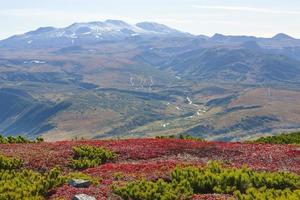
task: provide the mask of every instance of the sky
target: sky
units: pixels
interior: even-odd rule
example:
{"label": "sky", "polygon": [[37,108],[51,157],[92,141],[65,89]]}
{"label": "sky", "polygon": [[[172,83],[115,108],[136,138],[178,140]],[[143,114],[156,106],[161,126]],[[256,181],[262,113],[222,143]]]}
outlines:
{"label": "sky", "polygon": [[228,35],[252,35],[262,37],[271,37],[278,33],[285,33],[300,39],[300,0],[205,0],[3,0],[0,4],[0,40],[16,34],[19,34],[45,26],[64,27],[76,22],[102,21],[108,19],[117,19],[125,21],[132,24],[143,21],[148,21],[161,23],[183,31],[198,35],[206,35],[211,36],[216,33]]}

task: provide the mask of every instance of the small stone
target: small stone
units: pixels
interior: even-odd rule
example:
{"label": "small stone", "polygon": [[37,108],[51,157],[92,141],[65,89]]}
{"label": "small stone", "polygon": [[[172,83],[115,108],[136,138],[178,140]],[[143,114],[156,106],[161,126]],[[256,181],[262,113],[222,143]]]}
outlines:
{"label": "small stone", "polygon": [[96,200],[96,198],[85,194],[78,194],[74,196],[72,200]]}
{"label": "small stone", "polygon": [[69,181],[69,185],[77,188],[86,188],[90,186],[91,184],[92,183],[88,180],[76,179],[72,179]]}

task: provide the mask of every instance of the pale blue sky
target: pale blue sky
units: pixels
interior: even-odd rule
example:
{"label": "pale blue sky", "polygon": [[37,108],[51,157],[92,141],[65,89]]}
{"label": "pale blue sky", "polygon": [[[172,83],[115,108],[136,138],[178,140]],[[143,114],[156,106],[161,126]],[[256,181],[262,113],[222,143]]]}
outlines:
{"label": "pale blue sky", "polygon": [[77,22],[99,21],[107,19],[120,19],[132,23],[143,21],[153,21],[165,24],[175,28],[196,34],[212,35],[215,33],[220,33],[230,35],[252,35],[270,37],[280,32],[284,32],[300,39],[300,0],[253,0],[249,1],[243,0],[3,0],[0,4],[0,39],[16,34],[22,33],[43,26],[49,26],[62,27]]}

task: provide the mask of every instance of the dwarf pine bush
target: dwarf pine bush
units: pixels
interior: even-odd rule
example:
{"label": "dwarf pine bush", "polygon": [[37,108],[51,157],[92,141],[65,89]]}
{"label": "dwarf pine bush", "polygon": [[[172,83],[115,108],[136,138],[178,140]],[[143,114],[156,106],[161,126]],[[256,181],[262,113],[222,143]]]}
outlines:
{"label": "dwarf pine bush", "polygon": [[19,169],[22,165],[22,161],[20,159],[14,158],[8,158],[4,156],[0,155],[0,170],[8,170]]}
{"label": "dwarf pine bush", "polygon": [[24,169],[19,171],[15,170],[4,170],[0,169],[0,200],[4,200],[11,199],[9,200],[30,199],[44,199],[44,197],[47,193],[49,191],[53,188],[57,187],[61,185],[65,182],[64,177],[60,176],[60,172],[58,169],[54,169],[49,172],[45,174],[41,174],[33,171]]}
{"label": "dwarf pine bush", "polygon": [[22,168],[22,160],[14,158],[9,158],[4,156],[0,156],[0,200],[15,200],[26,199],[35,200],[44,199],[44,196],[52,189],[61,185],[65,182],[65,177],[61,176],[59,170],[55,168],[47,173],[43,174]]}
{"label": "dwarf pine bush", "polygon": [[118,186],[113,187],[114,192],[125,199],[139,200],[143,199],[147,200],[154,199],[163,200],[190,199],[193,194],[207,194],[211,193],[226,194],[230,194],[235,195],[238,199],[243,200],[258,199],[262,200],[267,199],[287,199],[286,196],[290,196],[296,199],[300,199],[300,176],[292,173],[282,172],[257,172],[245,167],[240,169],[234,168],[224,168],[215,162],[211,162],[206,167],[200,168],[193,167],[181,168],[176,168],[171,174],[171,179],[168,181],[160,180],[156,182],[148,182],[144,180],[127,184],[127,185],[118,187]]}
{"label": "dwarf pine bush", "polygon": [[262,137],[256,140],[255,142],[262,143],[279,144],[300,144],[300,132],[294,132],[296,133],[284,134],[278,135],[276,136]]}
{"label": "dwarf pine bush", "polygon": [[11,144],[28,143],[39,143],[44,141],[44,139],[40,137],[38,137],[34,140],[30,140],[22,136],[14,136],[16,137],[12,136],[5,137],[1,135],[0,136],[0,144]]}
{"label": "dwarf pine bush", "polygon": [[73,148],[74,154],[73,159],[72,159],[70,164],[71,168],[76,169],[84,169],[92,167],[95,167],[99,165],[107,162],[107,161],[115,159],[116,155],[111,151],[108,150],[101,147],[85,146],[78,146],[80,147],[75,147]]}
{"label": "dwarf pine bush", "polygon": [[187,134],[182,134],[178,135],[174,135],[162,136],[157,136],[154,138],[159,139],[175,139],[190,140],[201,141],[205,141],[205,140],[199,137],[195,137]]}

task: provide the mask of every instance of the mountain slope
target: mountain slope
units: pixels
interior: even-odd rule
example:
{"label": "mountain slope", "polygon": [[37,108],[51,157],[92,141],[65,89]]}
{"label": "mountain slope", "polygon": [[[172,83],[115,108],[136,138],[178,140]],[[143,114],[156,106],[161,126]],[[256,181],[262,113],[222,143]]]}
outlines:
{"label": "mountain slope", "polygon": [[21,90],[12,89],[6,88],[0,89],[0,96],[1,100],[0,105],[0,128],[2,133],[6,135],[13,135],[17,134],[28,135],[38,135],[45,131],[52,129],[54,125],[48,122],[49,119],[59,112],[63,110],[68,108],[71,104],[66,102],[61,102],[56,104],[52,104],[45,102],[39,102],[35,100],[28,94]]}
{"label": "mountain slope", "polygon": [[184,76],[189,79],[195,79],[201,81],[209,81],[216,80],[222,82],[228,82],[233,83],[235,82],[247,84],[268,84],[272,83],[279,84],[300,84],[300,62],[284,56],[265,54],[259,51],[254,51],[246,49],[236,49],[215,48],[211,49],[205,49],[190,51],[180,55],[178,55],[169,63],[165,64],[165,66],[170,68],[182,76]]}

